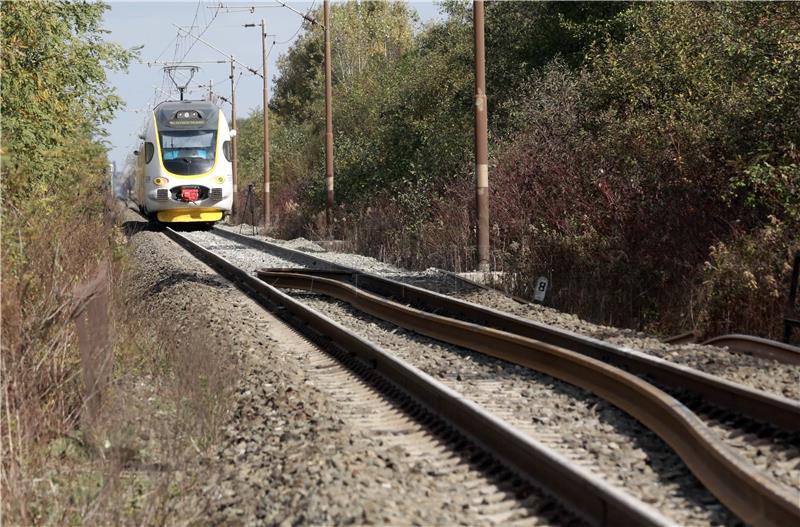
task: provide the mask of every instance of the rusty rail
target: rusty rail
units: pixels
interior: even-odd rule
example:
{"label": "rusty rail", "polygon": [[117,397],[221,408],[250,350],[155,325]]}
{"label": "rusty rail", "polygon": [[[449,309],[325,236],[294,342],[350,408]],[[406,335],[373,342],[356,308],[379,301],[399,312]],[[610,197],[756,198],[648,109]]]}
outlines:
{"label": "rusty rail", "polygon": [[431,377],[362,338],[318,312],[307,307],[270,285],[240,269],[220,256],[204,248],[171,229],[167,228],[165,234],[222,275],[231,280],[243,291],[268,309],[283,317],[299,331],[314,340],[355,354],[428,409],[441,417],[515,471],[519,476],[533,482],[572,508],[591,524],[602,526],[631,525],[661,526],[675,525],[650,506],[640,502],[502,421]]}
{"label": "rusty rail", "polygon": [[800,348],[788,344],[749,335],[737,334],[731,334],[714,337],[701,343],[704,345],[710,345],[718,347],[726,347],[732,351],[739,353],[746,353],[763,358],[770,359],[790,364],[795,364],[800,365]]}
{"label": "rusty rail", "polygon": [[800,525],[800,511],[796,491],[772,479],[753,467],[719,441],[714,434],[695,414],[674,398],[636,376],[603,362],[578,353],[518,335],[443,316],[425,312],[391,301],[338,280],[309,274],[280,271],[258,271],[258,276],[268,284],[281,288],[298,289],[331,296],[373,316],[427,336],[537,370],[592,392],[630,414],[658,435],[680,456],[695,475],[716,497],[743,520],[754,525]]}
{"label": "rusty rail", "polygon": [[282,258],[310,269],[294,271],[299,273],[312,272],[350,281],[359,287],[380,295],[391,297],[419,308],[541,341],[592,357],[640,375],[645,375],[667,387],[691,393],[705,401],[787,431],[800,431],[800,402],[735,383],[690,367],[676,364],[645,353],[622,347],[487,307],[474,304],[422,288],[339,265],[305,253],[253,238],[214,228],[215,233],[230,240],[256,249],[268,251]]}
{"label": "rusty rail", "polygon": [[687,331],[682,333],[671,336],[663,339],[664,343],[676,345],[696,343],[698,335],[693,331]]}

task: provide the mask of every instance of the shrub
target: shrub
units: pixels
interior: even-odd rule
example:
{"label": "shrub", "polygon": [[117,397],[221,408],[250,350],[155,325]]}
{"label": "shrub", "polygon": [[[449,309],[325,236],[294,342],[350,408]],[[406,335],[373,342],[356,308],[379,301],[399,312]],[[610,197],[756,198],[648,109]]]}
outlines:
{"label": "shrub", "polygon": [[787,223],[771,216],[769,224],[751,232],[744,232],[727,242],[718,242],[711,247],[709,258],[703,265],[703,285],[695,292],[695,304],[698,308],[697,326],[706,336],[733,332],[753,334],[768,337],[775,337],[783,333],[782,319],[786,308],[794,255],[800,248],[800,239],[797,234],[800,225]]}

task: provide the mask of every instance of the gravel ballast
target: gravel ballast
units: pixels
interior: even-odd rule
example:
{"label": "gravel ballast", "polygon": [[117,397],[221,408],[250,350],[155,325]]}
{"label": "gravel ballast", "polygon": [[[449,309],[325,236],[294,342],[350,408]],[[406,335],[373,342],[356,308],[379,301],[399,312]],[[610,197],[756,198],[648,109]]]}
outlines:
{"label": "gravel ballast", "polygon": [[656,507],[661,513],[682,525],[737,524],[737,520],[693,477],[680,459],[656,436],[612,405],[580,389],[539,373],[467,350],[429,339],[356,311],[343,303],[314,295],[298,294],[302,301],[433,376],[493,413],[641,500]]}
{"label": "gravel ballast", "polygon": [[[410,273],[362,256],[323,252],[319,246],[313,248],[313,256],[454,295],[472,301],[623,346],[641,350],[761,389],[770,384],[772,391],[788,397],[795,396],[800,376],[797,367],[706,346],[691,345],[671,346],[636,332],[589,324],[574,317],[542,306],[521,304],[497,292],[454,285],[449,275],[432,270],[421,273]],[[498,408],[492,397],[486,398],[493,388],[508,392],[505,384],[493,385],[487,380],[476,390],[469,384],[452,386],[521,428],[531,428],[528,418],[540,431],[553,421],[553,411],[558,417],[552,426],[552,439],[545,433],[539,438],[550,444],[558,444],[585,461],[594,457],[588,464],[612,481],[629,489],[643,500],[671,510],[670,516],[682,522],[713,523],[721,519],[708,516],[708,511],[722,507],[710,496],[700,497],[700,505],[663,503],[658,490],[663,483],[656,474],[655,480],[641,482],[634,476],[630,482],[623,481],[625,472],[642,473],[653,472],[652,462],[666,446],[662,444],[646,453],[641,449],[629,448],[624,437],[593,437],[578,429],[565,440],[559,432],[566,424],[560,421],[562,410],[575,404],[557,400],[544,416],[526,416],[521,420],[514,420],[516,406],[526,408],[525,395],[511,397],[509,405]],[[800,488],[800,451],[790,445],[771,445],[769,440],[745,436],[719,423],[712,423],[717,432],[738,452],[776,479],[791,487]],[[293,266],[285,261],[226,241],[225,247],[214,234],[206,233],[208,243],[215,244],[224,256],[252,272],[258,268]],[[348,308],[325,299],[306,297],[312,302],[318,302],[317,307],[334,312],[344,320],[350,316],[355,329],[368,327],[360,314],[352,312]],[[455,377],[460,383],[465,377],[458,366],[454,366],[443,356],[444,364],[428,364],[421,368],[444,379]],[[380,332],[362,335],[416,364],[412,357],[402,355],[411,348],[406,344],[389,345]],[[608,434],[630,435],[625,423],[621,430],[609,430],[607,423],[596,423],[596,416],[575,415],[575,421],[590,422]],[[695,496],[696,481],[689,475],[684,483],[667,482],[688,491],[688,496]],[[683,475],[675,477],[674,458],[659,464],[669,477],[680,481]],[[301,250],[308,249],[311,242],[301,240],[287,244]],[[403,335],[405,330],[384,328],[383,333],[394,332],[394,336]],[[491,379],[491,368],[481,374],[485,379]],[[425,346],[444,346],[431,340]],[[589,406],[600,408],[595,400]],[[674,494],[669,488],[661,493]],[[372,320],[372,326],[384,323]],[[546,384],[553,380],[535,381]],[[501,371],[505,366],[493,365]],[[613,422],[624,422],[614,417]],[[508,377],[503,374],[502,384]],[[447,368],[455,368],[455,374]],[[684,513],[673,514],[682,509]]]}
{"label": "gravel ballast", "polygon": [[[308,253],[312,256],[342,265],[377,274],[453,296],[466,301],[486,306],[623,347],[643,352],[751,387],[780,395],[792,399],[800,400],[800,365],[788,364],[769,359],[731,351],[724,348],[694,344],[671,345],[637,331],[606,326],[587,322],[574,315],[537,304],[523,304],[512,299],[500,292],[467,286],[455,282],[450,275],[434,269],[418,272],[404,270],[366,256],[326,251],[314,243],[304,239],[284,241],[258,236],[253,237]],[[241,262],[255,270],[259,266],[252,256]],[[292,266],[284,260],[276,259],[274,265],[262,265],[266,267]],[[242,247],[234,242],[229,242],[229,248]],[[238,232],[237,228],[223,227],[233,232]],[[220,239],[211,233],[206,233],[210,237]]]}
{"label": "gravel ballast", "polygon": [[403,413],[323,353],[162,234],[128,223],[129,241],[143,295],[155,318],[168,320],[173,328],[192,327],[201,333],[195,337],[212,349],[233,349],[238,359],[238,376],[231,409],[220,444],[199,460],[195,477],[202,481],[196,492],[181,499],[180,519],[218,525],[366,524],[469,525],[507,524],[570,525],[582,523],[536,491],[516,496],[518,489],[499,476],[487,475],[467,461],[471,452],[459,453]]}

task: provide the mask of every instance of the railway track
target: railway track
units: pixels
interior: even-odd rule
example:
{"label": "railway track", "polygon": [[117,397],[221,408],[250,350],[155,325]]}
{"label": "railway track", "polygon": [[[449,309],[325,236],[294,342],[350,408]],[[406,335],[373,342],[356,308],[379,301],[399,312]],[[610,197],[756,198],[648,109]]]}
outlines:
{"label": "railway track", "polygon": [[[385,394],[401,400],[400,406],[416,419],[420,420],[447,441],[464,450],[476,469],[499,477],[500,484],[493,494],[482,491],[484,498],[477,506],[488,507],[498,515],[486,517],[494,522],[515,519],[496,509],[498,500],[507,495],[522,494],[519,506],[511,511],[522,524],[524,519],[523,510],[542,511],[557,518],[563,517],[546,511],[555,507],[552,503],[532,504],[538,488],[542,488],[584,521],[594,525],[674,525],[655,510],[565,459],[417,369],[389,354],[301,303],[171,229],[166,229],[165,234],[221,274],[231,280],[265,307],[279,314],[299,331],[343,361],[357,360],[356,372],[359,368],[369,376],[380,376]],[[581,522],[574,519],[559,524]]]}
{"label": "railway track", "polygon": [[339,265],[305,253],[221,229],[214,229],[214,233],[227,240],[276,255],[308,270],[293,270],[297,273],[311,273],[341,281],[346,281],[368,292],[380,295],[428,312],[435,313],[529,338],[576,352],[639,375],[644,375],[666,387],[685,392],[730,411],[790,432],[800,432],[800,402],[761,391],[636,351],[584,336],[468,302],[406,283]]}
{"label": "railway track", "polygon": [[390,301],[338,280],[319,276],[318,272],[307,274],[282,271],[259,271],[258,276],[264,281],[280,288],[305,290],[337,298],[370,315],[424,335],[540,371],[590,391],[624,410],[653,431],[675,450],[707,488],[746,522],[757,524],[787,525],[800,521],[800,511],[793,490],[767,478],[761,471],[749,465],[723,444],[699,418],[671,396],[633,375],[595,359],[511,333],[500,331],[451,318],[424,312]]}
{"label": "railway track", "polygon": [[[650,426],[665,436],[671,436],[673,429],[682,428],[686,431],[683,439],[672,438],[670,444],[687,457],[694,458],[693,469],[713,492],[743,519],[754,524],[775,525],[788,524],[799,517],[793,494],[770,480],[735,457],[723,447],[714,444],[711,433],[701,432],[703,424],[696,418],[686,417],[688,410],[680,410],[681,404],[670,401],[663,393],[655,398],[665,396],[661,401],[664,408],[673,412],[671,425],[651,419]],[[518,322],[504,314],[483,308],[477,312],[464,309],[477,307],[433,293],[434,302],[430,303],[427,291],[374,276],[343,268],[305,254],[224,231],[216,232],[228,240],[277,253],[283,258],[296,264],[319,269],[313,273],[326,276],[310,276],[311,270],[298,273],[272,272],[261,273],[262,278],[275,281],[283,286],[319,290],[322,286],[327,294],[337,294],[347,301],[364,302],[368,295],[345,282],[350,282],[369,290],[377,290],[384,295],[409,304],[424,304],[430,310],[435,310],[449,315],[455,310],[460,319],[483,317],[477,321],[489,326]],[[769,410],[778,414],[769,416],[782,426],[791,429],[796,422],[784,413],[796,411],[789,402],[757,392],[754,402],[747,402],[746,397],[756,390],[742,390],[731,383],[722,382],[723,388],[735,393],[739,399],[726,407],[739,411],[759,409],[772,406],[779,410]],[[455,337],[462,346],[468,347],[475,342],[462,334],[464,328],[475,325],[463,320],[441,317],[435,319],[440,326],[444,321],[456,328],[449,336],[435,333],[435,338]],[[623,406],[645,393],[650,393],[650,387],[633,376],[628,375],[637,387],[644,391],[636,391],[617,396],[616,403]],[[607,369],[605,364],[574,352],[574,358],[599,368],[595,372]],[[511,334],[511,340],[506,340],[504,347],[530,338],[492,329],[488,332]],[[181,243],[195,253],[206,251],[198,246],[193,248],[190,242],[184,239]],[[385,309],[391,304],[377,295],[370,295]],[[396,304],[394,308],[406,312],[401,316],[407,316],[411,307]],[[484,352],[491,352],[495,346],[488,341],[482,344]],[[650,409],[640,410],[639,418],[646,421]],[[580,384],[580,374],[573,371],[571,381]],[[707,383],[720,381],[707,376],[699,375]],[[594,384],[593,390],[609,389],[601,381],[600,386]],[[606,344],[595,341],[590,343],[602,347],[611,347]],[[545,344],[539,344],[539,349],[554,348]],[[711,453],[707,456],[696,454],[703,451]],[[378,314],[382,319],[386,313],[379,310]],[[423,318],[431,316],[420,311]],[[210,252],[203,258],[213,258]],[[638,410],[628,407],[633,414]],[[606,393],[607,397],[614,398],[613,394]],[[627,375],[618,371],[614,375]],[[181,236],[174,232],[170,237]],[[401,325],[409,323],[400,319]],[[217,262],[219,266],[226,267],[223,263]],[[530,354],[528,350],[520,355]],[[549,366],[538,364],[539,368]],[[619,355],[611,355],[618,360]],[[592,518],[593,524],[598,519]],[[549,372],[557,377],[554,371]]]}
{"label": "railway track", "polygon": [[800,364],[800,348],[787,344],[757,337],[748,335],[733,334],[714,337],[703,342],[704,345],[711,345],[719,347],[724,347],[740,353],[744,353],[775,360],[789,364]]}

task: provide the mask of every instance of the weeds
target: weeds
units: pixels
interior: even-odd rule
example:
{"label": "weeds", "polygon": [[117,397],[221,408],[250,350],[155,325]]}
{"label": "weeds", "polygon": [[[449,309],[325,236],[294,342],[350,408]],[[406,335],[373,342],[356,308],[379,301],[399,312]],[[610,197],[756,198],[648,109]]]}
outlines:
{"label": "weeds", "polygon": [[783,331],[782,320],[786,307],[794,252],[800,250],[800,239],[791,227],[772,216],[770,224],[752,233],[744,233],[728,243],[721,242],[712,246],[708,260],[703,265],[703,285],[695,292],[695,304],[703,307],[698,314],[698,323],[709,334],[717,334],[730,331],[731,327],[740,332],[769,336],[780,335]]}
{"label": "weeds", "polygon": [[[12,244],[4,244],[3,264],[2,407],[2,513],[5,523],[56,525],[81,523],[114,525],[164,523],[182,495],[196,483],[186,473],[213,443],[226,412],[233,375],[231,360],[196,337],[185,338],[176,345],[166,318],[156,315],[139,294],[141,290],[121,242],[120,230],[101,216],[77,215],[64,222],[63,211],[59,222],[45,216],[37,222],[18,223],[20,235]],[[87,419],[86,393],[82,379],[87,370],[103,370],[99,356],[82,361],[76,333],[73,291],[96,269],[100,261],[110,262],[112,297],[110,305],[113,372],[94,417]],[[15,219],[5,217],[5,233]],[[186,328],[187,335],[202,334],[195,328]]]}

